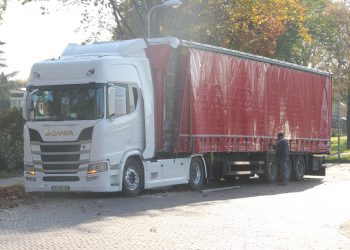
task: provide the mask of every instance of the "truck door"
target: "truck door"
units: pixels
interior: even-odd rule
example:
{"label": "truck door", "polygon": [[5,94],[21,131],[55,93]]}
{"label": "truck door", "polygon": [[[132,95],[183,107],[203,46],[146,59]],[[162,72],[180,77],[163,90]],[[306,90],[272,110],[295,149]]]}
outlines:
{"label": "truck door", "polygon": [[137,87],[129,84],[121,84],[118,83],[114,84],[110,84],[107,91],[107,115],[108,119],[107,128],[107,142],[110,159],[114,161],[119,161],[126,151],[133,149],[140,149],[142,146],[141,138],[142,128],[142,122],[140,116],[136,111],[138,99],[137,92],[138,94]]}

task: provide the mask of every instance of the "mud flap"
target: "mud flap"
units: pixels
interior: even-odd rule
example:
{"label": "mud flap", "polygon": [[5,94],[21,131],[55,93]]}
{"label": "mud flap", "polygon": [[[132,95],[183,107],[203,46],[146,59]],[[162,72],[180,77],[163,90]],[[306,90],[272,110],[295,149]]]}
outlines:
{"label": "mud flap", "polygon": [[323,156],[312,156],[311,158],[310,156],[309,166],[307,174],[309,175],[324,176],[326,175],[326,166],[324,165],[325,161],[325,157]]}

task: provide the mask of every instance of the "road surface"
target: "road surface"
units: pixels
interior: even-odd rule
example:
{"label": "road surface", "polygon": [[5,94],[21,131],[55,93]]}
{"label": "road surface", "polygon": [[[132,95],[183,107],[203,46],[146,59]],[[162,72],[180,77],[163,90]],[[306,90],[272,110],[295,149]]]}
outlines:
{"label": "road surface", "polygon": [[[307,178],[301,183],[292,182],[285,186],[277,186],[273,184],[261,184],[257,178],[245,183],[235,183],[239,188],[203,193],[192,192],[185,186],[153,190],[135,198],[126,198],[118,194],[38,194],[34,202],[0,210],[0,249],[175,249],[346,249],[350,249],[350,164],[328,166],[326,178]],[[210,184],[210,189],[215,188]]]}

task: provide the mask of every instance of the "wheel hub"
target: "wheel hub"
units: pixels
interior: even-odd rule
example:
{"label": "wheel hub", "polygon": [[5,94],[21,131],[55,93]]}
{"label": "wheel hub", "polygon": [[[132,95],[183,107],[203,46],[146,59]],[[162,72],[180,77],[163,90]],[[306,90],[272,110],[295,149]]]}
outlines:
{"label": "wheel hub", "polygon": [[131,167],[126,171],[125,176],[125,181],[127,186],[129,190],[133,190],[137,189],[138,186],[140,181],[138,172],[132,167]]}
{"label": "wheel hub", "polygon": [[191,170],[191,179],[195,185],[196,184],[199,183],[201,177],[200,166],[198,163],[194,163]]}

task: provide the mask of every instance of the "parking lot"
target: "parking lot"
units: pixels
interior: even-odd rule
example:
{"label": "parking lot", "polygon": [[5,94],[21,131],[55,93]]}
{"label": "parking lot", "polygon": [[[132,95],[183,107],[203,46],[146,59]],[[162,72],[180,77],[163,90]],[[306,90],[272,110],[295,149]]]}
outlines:
{"label": "parking lot", "polygon": [[[155,249],[350,249],[350,164],[328,165],[326,178],[307,178],[300,183],[292,182],[285,186],[261,183],[258,179],[252,179],[248,182],[231,184],[236,188],[212,192],[192,192],[185,186],[173,187],[148,191],[136,198],[126,198],[118,194],[36,194],[33,202],[0,210],[0,249]],[[217,188],[225,184],[211,184],[205,188]]]}

